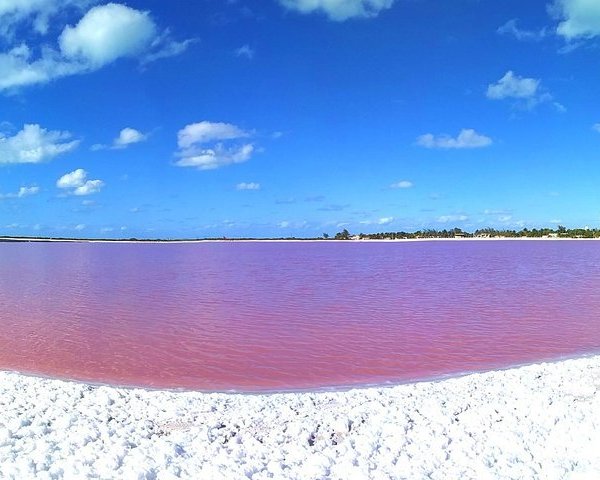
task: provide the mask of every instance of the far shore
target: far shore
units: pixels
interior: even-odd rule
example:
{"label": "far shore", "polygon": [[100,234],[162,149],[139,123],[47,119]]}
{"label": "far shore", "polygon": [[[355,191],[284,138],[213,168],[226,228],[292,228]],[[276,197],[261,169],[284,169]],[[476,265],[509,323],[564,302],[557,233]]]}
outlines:
{"label": "far shore", "polygon": [[600,238],[545,237],[471,237],[449,238],[418,238],[396,239],[352,239],[346,240],[310,238],[229,238],[207,239],[97,239],[61,238],[15,237],[0,237],[0,243],[103,243],[136,244],[185,244],[208,243],[295,243],[386,243],[409,242],[460,242],[481,241],[485,242],[496,241],[600,241]]}

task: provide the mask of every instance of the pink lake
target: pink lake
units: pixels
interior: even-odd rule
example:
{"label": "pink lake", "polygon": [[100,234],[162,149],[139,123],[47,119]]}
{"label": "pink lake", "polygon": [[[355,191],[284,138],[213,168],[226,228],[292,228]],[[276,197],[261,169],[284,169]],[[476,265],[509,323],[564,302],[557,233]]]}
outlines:
{"label": "pink lake", "polygon": [[56,377],[119,385],[228,391],[272,391],[405,382],[600,352],[600,241],[439,241],[379,243],[333,242],[158,244],[0,243],[0,369]]}

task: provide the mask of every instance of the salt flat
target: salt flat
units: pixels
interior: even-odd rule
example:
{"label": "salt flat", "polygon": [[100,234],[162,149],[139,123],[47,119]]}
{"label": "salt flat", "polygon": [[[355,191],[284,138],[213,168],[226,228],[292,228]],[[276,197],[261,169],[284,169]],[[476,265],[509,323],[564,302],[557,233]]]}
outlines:
{"label": "salt flat", "polygon": [[12,373],[0,373],[0,479],[101,478],[154,479],[190,478],[201,479],[242,478],[343,479],[496,478],[591,479],[600,476],[600,356],[471,375],[435,382],[334,392],[251,395],[153,391],[104,387],[30,377]]}

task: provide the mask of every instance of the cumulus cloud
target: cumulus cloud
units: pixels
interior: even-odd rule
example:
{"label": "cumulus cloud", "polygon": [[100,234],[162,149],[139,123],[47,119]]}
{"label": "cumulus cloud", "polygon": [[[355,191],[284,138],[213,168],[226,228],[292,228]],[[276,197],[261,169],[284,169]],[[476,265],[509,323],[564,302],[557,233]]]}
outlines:
{"label": "cumulus cloud", "polygon": [[253,182],[244,182],[236,184],[236,188],[238,190],[259,190],[261,189],[261,185],[259,183]]}
{"label": "cumulus cloud", "polygon": [[233,124],[217,122],[202,121],[197,123],[187,125],[178,132],[178,146],[181,148],[188,148],[196,144],[202,144],[216,141],[231,140],[248,137],[251,135]]}
{"label": "cumulus cloud", "polygon": [[75,188],[82,185],[85,181],[87,174],[85,170],[81,169],[76,170],[62,176],[57,182],[57,187],[62,188]]}
{"label": "cumulus cloud", "polygon": [[46,83],[54,79],[86,71],[88,69],[83,65],[63,61],[58,53],[50,49],[45,48],[42,55],[34,59],[34,54],[27,45],[22,43],[13,47],[5,53],[0,53],[0,91],[8,90],[23,86]]}
{"label": "cumulus cloud", "polygon": [[20,198],[35,195],[40,191],[39,187],[35,186],[21,186],[17,194],[17,197]]}
{"label": "cumulus cloud", "polygon": [[113,145],[116,148],[124,148],[128,146],[133,144],[142,142],[147,139],[147,135],[142,133],[136,129],[130,128],[124,128],[120,133],[118,137],[114,140]]}
{"label": "cumulus cloud", "polygon": [[245,162],[250,159],[255,151],[254,145],[241,140],[248,138],[251,134],[236,126],[226,123],[202,121],[202,122],[187,125],[178,132],[178,145],[179,149],[176,155],[179,159],[174,164],[183,167],[195,167],[201,170],[213,170],[225,166]]}
{"label": "cumulus cloud", "polygon": [[78,196],[83,196],[92,194],[100,192],[104,185],[104,182],[100,180],[87,180],[84,184],[77,187],[72,193]]}
{"label": "cumulus cloud", "polygon": [[497,33],[503,35],[511,36],[520,41],[541,41],[549,35],[549,32],[547,28],[543,28],[539,30],[527,30],[519,28],[517,19],[511,19],[497,29]]}
{"label": "cumulus cloud", "polygon": [[286,8],[305,14],[316,12],[321,12],[328,16],[331,20],[338,21],[343,21],[352,18],[369,18],[376,17],[381,11],[391,8],[395,0],[279,0],[279,3]]}
{"label": "cumulus cloud", "polygon": [[70,193],[77,196],[84,196],[97,193],[104,187],[104,182],[100,180],[87,180],[87,172],[83,169],[77,169],[59,178],[56,184],[58,188],[65,189]]}
{"label": "cumulus cloud", "polygon": [[489,85],[486,94],[488,98],[493,99],[516,98],[520,99],[533,97],[538,93],[538,89],[540,85],[540,80],[531,78],[526,78],[515,75],[513,71],[508,71],[497,83]]}
{"label": "cumulus cloud", "polygon": [[92,8],[86,14],[75,26],[66,26],[59,38],[60,51],[67,58],[76,60],[93,67],[100,67],[114,61],[119,58],[138,55],[148,47],[157,34],[157,27],[147,12],[142,12],[120,4],[109,3],[109,4]]}
{"label": "cumulus cloud", "polygon": [[92,146],[92,150],[115,149],[125,149],[131,145],[145,141],[148,137],[148,135],[130,127],[126,127],[120,131],[119,135],[113,141],[111,145],[96,144]]}
{"label": "cumulus cloud", "polygon": [[556,0],[550,10],[561,20],[556,30],[559,35],[569,41],[579,39],[588,39],[600,35],[600,2],[593,0]]}
{"label": "cumulus cloud", "polygon": [[417,145],[427,148],[452,149],[465,149],[480,148],[490,146],[493,142],[491,138],[478,133],[472,129],[463,129],[456,138],[451,137],[447,135],[434,135],[430,133],[422,135],[417,138]]}
{"label": "cumulus cloud", "polygon": [[40,190],[40,188],[36,186],[23,186],[19,188],[17,193],[0,194],[0,199],[18,198],[22,198],[38,194]]}
{"label": "cumulus cloud", "polygon": [[[0,91],[36,84],[45,83],[62,77],[94,71],[121,58],[139,58],[142,63],[156,59],[181,54],[190,42],[176,42],[169,37],[168,30],[161,33],[149,13],[115,3],[92,7],[76,24],[65,26],[54,47],[49,40],[35,53],[26,43],[14,43],[8,51],[0,54]],[[52,3],[41,0],[20,0],[17,9],[12,9],[11,17],[23,22],[24,28],[29,25],[27,21],[31,15],[46,15],[49,10],[44,6]],[[91,2],[60,0],[57,5],[75,4],[83,5]],[[27,9],[26,6],[34,3],[39,4],[37,8]],[[12,4],[15,0],[7,0]]]}
{"label": "cumulus cloud", "polygon": [[406,180],[402,180],[402,181],[397,182],[390,185],[390,188],[395,189],[407,189],[413,187],[413,183],[410,181]]}
{"label": "cumulus cloud", "polygon": [[508,71],[498,82],[488,85],[486,95],[488,99],[497,100],[511,99],[515,101],[515,106],[530,110],[543,103],[550,102],[557,111],[562,113],[567,110],[563,105],[555,101],[552,95],[547,91],[541,87],[541,80],[533,78],[528,78],[515,75],[513,71]]}
{"label": "cumulus cloud", "polygon": [[253,145],[249,144],[243,145],[239,147],[226,148],[222,144],[218,144],[214,148],[202,149],[189,149],[181,153],[181,158],[175,164],[182,167],[196,167],[201,170],[212,170],[220,168],[224,166],[245,162],[250,159],[254,151]]}
{"label": "cumulus cloud", "polygon": [[43,128],[36,124],[26,124],[21,131],[12,136],[6,136],[0,132],[0,164],[34,163],[40,163],[44,161],[49,160],[59,155],[67,153],[75,149],[79,145],[79,140],[71,140],[72,136],[69,132],[63,131],[50,131]]}

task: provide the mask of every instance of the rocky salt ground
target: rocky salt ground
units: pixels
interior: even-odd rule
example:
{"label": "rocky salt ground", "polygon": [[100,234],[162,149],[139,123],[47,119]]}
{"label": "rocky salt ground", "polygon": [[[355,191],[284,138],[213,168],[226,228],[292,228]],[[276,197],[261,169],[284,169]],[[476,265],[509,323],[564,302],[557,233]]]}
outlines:
{"label": "rocky salt ground", "polygon": [[193,478],[198,479],[286,479],[419,479],[481,479],[494,478],[587,479],[600,478],[600,356],[429,382],[386,388],[369,388],[342,392],[239,395],[165,392],[98,387],[0,372],[0,479],[102,478],[151,479]]}

